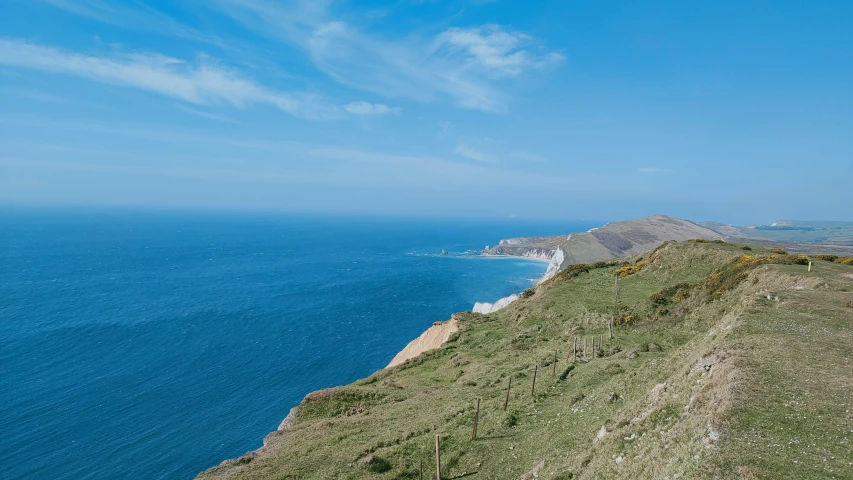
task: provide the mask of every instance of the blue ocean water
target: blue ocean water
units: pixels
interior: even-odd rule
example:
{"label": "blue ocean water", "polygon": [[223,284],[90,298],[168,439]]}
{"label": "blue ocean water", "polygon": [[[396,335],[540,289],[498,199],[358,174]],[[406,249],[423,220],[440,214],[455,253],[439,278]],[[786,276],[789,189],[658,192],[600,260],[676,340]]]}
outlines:
{"label": "blue ocean water", "polygon": [[[475,301],[490,301],[523,289],[544,272],[545,262],[472,257],[460,254],[510,236],[553,234],[589,229],[593,224],[411,219],[100,211],[0,210],[0,470],[4,478],[99,479],[192,478],[197,472],[260,446],[262,440],[309,391],[355,381],[383,367],[396,353],[434,321],[449,318],[450,313],[470,309]],[[451,255],[436,255],[443,248]]]}

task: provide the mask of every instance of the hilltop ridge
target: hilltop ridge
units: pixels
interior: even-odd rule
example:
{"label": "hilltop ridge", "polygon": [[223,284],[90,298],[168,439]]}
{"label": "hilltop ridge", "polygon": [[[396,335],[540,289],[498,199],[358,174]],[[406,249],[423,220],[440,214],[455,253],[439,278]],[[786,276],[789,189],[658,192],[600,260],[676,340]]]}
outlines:
{"label": "hilltop ridge", "polygon": [[538,237],[525,237],[500,240],[499,244],[483,251],[483,255],[506,255],[547,259],[552,262],[544,278],[549,278],[570,265],[576,264],[593,263],[642,254],[656,247],[662,242],[671,240],[680,241],[697,238],[706,239],[721,238],[719,233],[690,221],[663,215],[653,215],[642,219],[612,222],[585,232],[576,232],[565,235]]}

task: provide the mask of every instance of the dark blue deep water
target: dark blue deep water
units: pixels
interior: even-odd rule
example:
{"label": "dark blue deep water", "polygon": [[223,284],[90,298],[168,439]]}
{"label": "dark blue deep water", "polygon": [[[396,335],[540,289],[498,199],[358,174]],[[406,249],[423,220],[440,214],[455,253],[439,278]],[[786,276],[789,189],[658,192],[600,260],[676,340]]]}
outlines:
{"label": "dark blue deep water", "polygon": [[[0,470],[2,478],[99,479],[191,478],[201,470],[260,446],[262,440],[310,390],[352,382],[383,367],[400,349],[435,321],[449,318],[450,313],[470,309],[475,301],[490,301],[525,288],[544,271],[546,263],[511,259],[484,259],[460,254],[510,236],[565,233],[590,228],[593,224],[416,220],[409,219],[93,211],[0,210]],[[452,254],[438,257],[442,247]]]}

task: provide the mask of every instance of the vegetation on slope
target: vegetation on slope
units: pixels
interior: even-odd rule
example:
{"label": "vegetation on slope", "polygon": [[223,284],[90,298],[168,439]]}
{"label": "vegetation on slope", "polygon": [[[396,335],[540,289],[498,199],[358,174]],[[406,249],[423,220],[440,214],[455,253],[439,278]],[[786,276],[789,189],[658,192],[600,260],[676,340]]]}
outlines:
{"label": "vegetation on slope", "polygon": [[[489,315],[457,314],[462,329],[442,347],[347,386],[316,392],[304,399],[289,427],[268,436],[264,448],[205,472],[201,478],[369,478],[408,479],[433,478],[435,435],[441,436],[442,478],[506,479],[511,478],[853,478],[853,399],[850,371],[853,354],[853,267],[836,261],[779,254],[754,246],[747,254],[742,245],[708,242],[669,243],[624,265],[613,262],[576,266],[529,292],[507,308]],[[614,299],[614,276],[626,266],[640,266],[619,279],[619,312]],[[609,340],[607,326],[614,313],[623,316],[630,315]],[[478,438],[471,440],[476,400],[480,399]],[[575,339],[587,346],[587,356],[572,356]],[[503,409],[510,380],[509,408]]]}

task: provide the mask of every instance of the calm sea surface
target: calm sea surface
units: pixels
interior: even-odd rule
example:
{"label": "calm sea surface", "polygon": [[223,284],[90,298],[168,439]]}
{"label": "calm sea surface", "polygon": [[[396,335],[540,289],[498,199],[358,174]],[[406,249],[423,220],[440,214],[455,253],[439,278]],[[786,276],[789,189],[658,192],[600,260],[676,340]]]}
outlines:
{"label": "calm sea surface", "polygon": [[[310,390],[348,383],[382,368],[398,351],[430,325],[457,311],[470,310],[475,301],[490,301],[524,289],[546,269],[543,262],[472,257],[461,254],[511,236],[558,234],[592,228],[593,223],[478,222],[338,217],[88,211],[0,210],[0,470],[2,478],[99,479],[191,478],[201,470],[260,446],[262,440]],[[437,255],[444,248],[450,255]]]}

